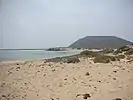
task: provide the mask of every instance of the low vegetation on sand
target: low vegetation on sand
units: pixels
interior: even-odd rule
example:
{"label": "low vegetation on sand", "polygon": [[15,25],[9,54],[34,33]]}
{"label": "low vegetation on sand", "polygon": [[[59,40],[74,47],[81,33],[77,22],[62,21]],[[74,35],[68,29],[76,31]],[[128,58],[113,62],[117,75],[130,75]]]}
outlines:
{"label": "low vegetation on sand", "polygon": [[113,53],[116,54],[117,54],[125,52],[132,51],[132,50],[133,49],[128,46],[123,46],[119,48]]}
{"label": "low vegetation on sand", "polygon": [[88,57],[94,57],[93,61],[95,62],[93,63],[109,63],[111,61],[115,61],[121,59],[122,59],[126,56],[121,55],[117,57],[118,56],[109,56],[104,54],[106,54],[114,52],[114,50],[110,49],[104,49],[104,50],[99,52],[98,50],[98,52],[88,51],[87,50],[80,53],[81,57],[85,57],[83,56]]}
{"label": "low vegetation on sand", "polygon": [[83,51],[79,54],[71,56],[63,57],[59,57],[47,60],[47,61],[58,62],[63,61],[61,62],[68,63],[78,63],[80,62],[79,58],[86,57],[92,58],[94,63],[109,63],[111,61],[119,61],[120,59],[124,59],[128,57],[129,56],[133,55],[133,48],[132,48],[128,46],[123,46],[119,48],[115,51],[114,49],[104,49],[101,51],[91,51],[87,50]]}
{"label": "low vegetation on sand", "polygon": [[115,57],[119,58],[117,59],[124,59],[126,56],[122,54]]}
{"label": "low vegetation on sand", "polygon": [[102,55],[96,57],[95,57],[93,61],[95,62],[93,63],[109,63],[111,61],[115,61],[119,59],[114,56],[110,56]]}
{"label": "low vegetation on sand", "polygon": [[133,48],[130,48],[129,50],[125,52],[125,55],[133,55]]}
{"label": "low vegetation on sand", "polygon": [[80,53],[81,56],[90,57],[95,57],[99,55],[99,52],[95,52],[86,50]]}
{"label": "low vegetation on sand", "polygon": [[67,63],[79,63],[80,61],[78,57],[68,57],[66,60]]}
{"label": "low vegetation on sand", "polygon": [[103,54],[113,53],[114,51],[114,49],[110,49],[112,48],[108,49],[104,49],[100,52]]}

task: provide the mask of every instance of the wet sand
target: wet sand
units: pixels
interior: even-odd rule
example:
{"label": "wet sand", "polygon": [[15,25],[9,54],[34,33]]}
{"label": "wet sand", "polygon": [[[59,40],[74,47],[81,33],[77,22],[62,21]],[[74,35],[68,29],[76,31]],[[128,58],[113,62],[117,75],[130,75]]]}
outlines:
{"label": "wet sand", "polygon": [[133,100],[133,62],[128,62],[124,60],[113,62],[106,64],[99,63],[95,63],[90,59],[85,58],[87,59],[80,59],[81,62],[73,64],[74,63],[70,64],[59,62],[47,62],[43,60],[33,61],[28,61],[4,62],[0,62],[0,100],[86,100],[84,99],[93,100]]}

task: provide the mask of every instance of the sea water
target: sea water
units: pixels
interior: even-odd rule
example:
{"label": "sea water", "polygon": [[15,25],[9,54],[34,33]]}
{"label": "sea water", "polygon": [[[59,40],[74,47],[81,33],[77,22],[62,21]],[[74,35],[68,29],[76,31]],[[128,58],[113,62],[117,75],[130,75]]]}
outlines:
{"label": "sea water", "polygon": [[57,57],[60,57],[74,55],[80,53],[80,51],[78,50],[64,51],[52,51],[38,50],[0,50],[0,61],[16,60],[30,60],[45,59]]}

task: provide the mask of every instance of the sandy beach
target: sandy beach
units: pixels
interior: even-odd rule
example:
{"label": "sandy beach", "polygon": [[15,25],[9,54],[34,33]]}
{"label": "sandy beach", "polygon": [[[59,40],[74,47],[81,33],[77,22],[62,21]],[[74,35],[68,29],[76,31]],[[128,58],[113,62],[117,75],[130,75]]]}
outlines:
{"label": "sandy beach", "polygon": [[67,64],[69,63],[55,62],[47,62],[43,60],[33,61],[20,61],[0,62],[0,100],[82,100],[86,99],[91,100],[133,100],[133,67],[133,62],[128,62],[125,60],[117,61],[105,64],[101,63],[93,63],[93,61],[89,58],[80,58],[80,62],[78,63],[73,63]]}

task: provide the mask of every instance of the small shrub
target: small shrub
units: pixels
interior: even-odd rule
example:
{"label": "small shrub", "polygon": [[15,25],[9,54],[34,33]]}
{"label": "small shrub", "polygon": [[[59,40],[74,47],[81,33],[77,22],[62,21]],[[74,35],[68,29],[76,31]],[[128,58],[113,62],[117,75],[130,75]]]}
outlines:
{"label": "small shrub", "polygon": [[78,57],[69,57],[71,58],[67,58],[67,63],[79,63],[80,61]]}
{"label": "small shrub", "polygon": [[95,58],[94,58],[93,62],[94,60],[94,63],[109,63],[110,61],[108,57],[106,56],[99,56]]}
{"label": "small shrub", "polygon": [[133,56],[127,56],[127,60],[133,60]]}
{"label": "small shrub", "polygon": [[100,55],[102,56],[95,57],[93,61],[95,62],[93,63],[109,63],[111,61],[116,61],[118,59],[114,56],[110,56]]}
{"label": "small shrub", "polygon": [[115,60],[119,59],[114,56],[107,56],[110,61],[117,61]]}
{"label": "small shrub", "polygon": [[102,52],[104,54],[113,53],[115,51],[112,49],[103,49]]}
{"label": "small shrub", "polygon": [[130,50],[130,47],[126,46],[123,46],[119,48],[113,53],[116,54],[117,54]]}
{"label": "small shrub", "polygon": [[124,54],[128,55],[132,55],[133,53],[133,48],[131,48],[127,46],[122,46],[124,47],[121,47],[115,51],[115,54],[123,53],[124,51]]}
{"label": "small shrub", "polygon": [[124,53],[127,55],[133,55],[133,48],[130,48],[129,50]]}
{"label": "small shrub", "polygon": [[120,55],[116,56],[118,59],[124,59],[125,57],[125,55]]}
{"label": "small shrub", "polygon": [[117,49],[113,54],[116,55],[120,53],[121,53],[123,52]]}
{"label": "small shrub", "polygon": [[123,46],[117,49],[123,51],[127,51],[131,48],[127,46]]}
{"label": "small shrub", "polygon": [[98,52],[95,52],[86,50],[86,51],[81,52],[80,55],[85,56],[91,57],[95,57],[99,55]]}

